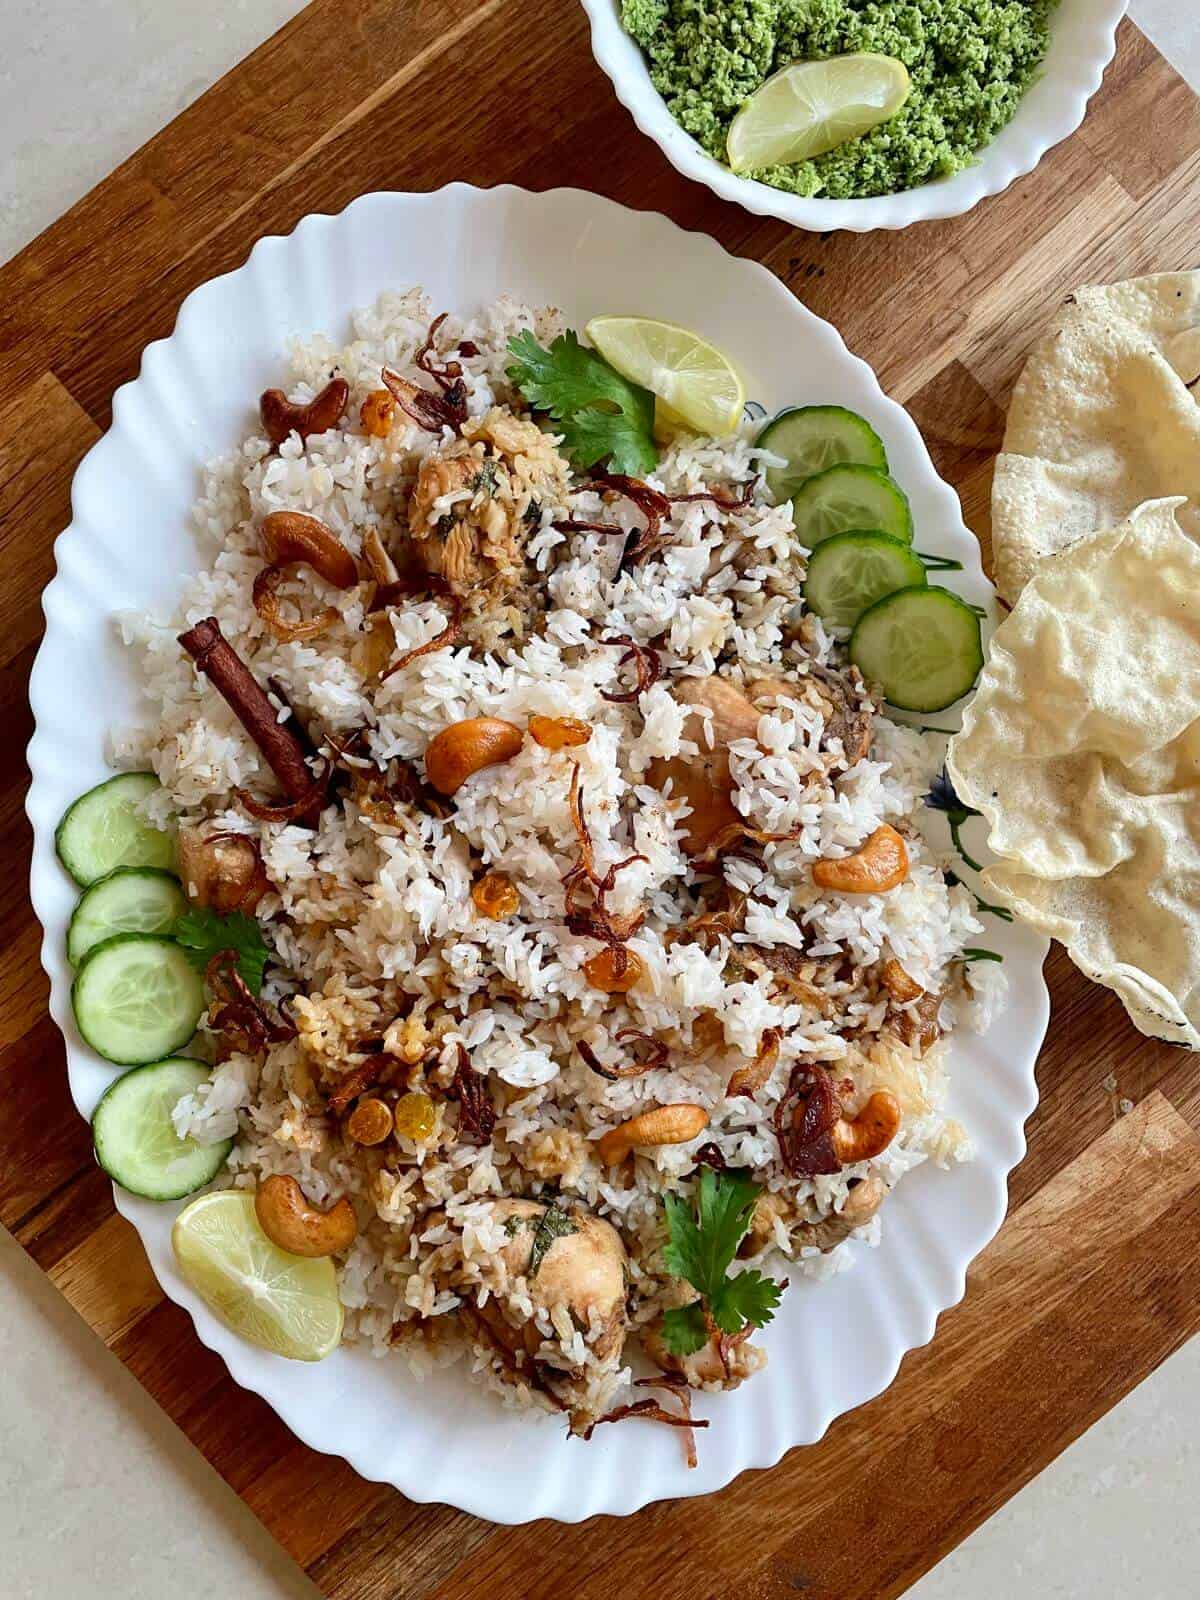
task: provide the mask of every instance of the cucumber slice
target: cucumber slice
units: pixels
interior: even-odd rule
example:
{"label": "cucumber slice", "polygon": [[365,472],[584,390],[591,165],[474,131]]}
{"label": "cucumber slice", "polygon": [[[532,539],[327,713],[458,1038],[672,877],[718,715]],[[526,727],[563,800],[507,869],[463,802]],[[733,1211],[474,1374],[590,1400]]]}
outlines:
{"label": "cucumber slice", "polygon": [[913,529],[911,511],[906,497],[897,484],[882,470],[856,465],[840,465],[828,469],[806,480],[793,496],[792,505],[797,537],[800,543],[810,550],[829,537],[845,531],[871,529],[883,532],[907,545],[912,543]]}
{"label": "cucumber slice", "polygon": [[86,888],[122,865],[170,870],[174,866],[175,846],[173,835],[148,824],[137,809],[144,799],[161,786],[152,773],[126,773],[105,781],[76,800],[65,814],[56,831],[56,847],[60,860],[77,883]]}
{"label": "cucumber slice", "polygon": [[177,1137],[171,1115],[177,1102],[210,1078],[212,1068],[203,1062],[177,1057],[142,1066],[115,1080],[98,1104],[92,1120],[96,1159],[103,1170],[128,1192],[153,1200],[178,1200],[211,1183],[224,1164],[234,1143],[232,1138],[210,1146]]}
{"label": "cucumber slice", "polygon": [[905,543],[879,532],[864,530],[839,533],[820,543],[809,559],[804,594],[808,608],[829,624],[852,628],[864,611],[880,599],[902,588],[927,586],[926,570],[918,556]]}
{"label": "cucumber slice", "polygon": [[91,948],[116,934],[126,932],[168,934],[187,909],[188,902],[176,878],[171,873],[151,868],[127,867],[118,869],[87,889],[80,899],[72,916],[68,931],[67,954],[72,965],[78,967]]}
{"label": "cucumber slice", "polygon": [[138,1065],[161,1060],[179,1051],[191,1038],[205,1006],[205,984],[178,943],[160,935],[122,933],[93,946],[79,970],[72,989],[72,1005],[81,1035],[102,1057],[122,1065]]}
{"label": "cucumber slice", "polygon": [[860,415],[834,404],[798,408],[789,408],[767,423],[758,435],[755,443],[788,460],[786,467],[766,469],[766,482],[777,503],[790,499],[807,479],[836,465],[853,464],[888,471],[888,461],[883,443],[872,427]]}
{"label": "cucumber slice", "polygon": [[948,707],[972,688],[984,664],[979,618],[961,598],[940,587],[920,586],[904,589],[877,602],[861,616],[850,639],[850,658],[867,680],[880,684],[890,704],[909,711],[934,712]]}

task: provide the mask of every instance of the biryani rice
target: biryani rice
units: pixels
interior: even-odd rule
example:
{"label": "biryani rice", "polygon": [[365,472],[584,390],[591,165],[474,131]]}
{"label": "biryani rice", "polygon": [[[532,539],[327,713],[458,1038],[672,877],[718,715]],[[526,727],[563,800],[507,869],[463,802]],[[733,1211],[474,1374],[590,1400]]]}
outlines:
{"label": "biryani rice", "polygon": [[[352,388],[344,427],[273,450],[258,431],[207,470],[195,516],[205,561],[172,617],[122,616],[122,636],[140,661],[149,717],[111,736],[117,765],[154,768],[163,784],[156,817],[256,836],[273,889],[257,908],[279,959],[265,996],[290,996],[299,1035],[256,1060],[235,1053],[175,1112],[178,1131],[206,1141],[238,1135],[227,1179],[248,1188],[270,1173],[292,1174],[315,1204],[349,1194],[359,1211],[360,1235],[338,1270],[348,1338],[404,1353],[415,1368],[468,1353],[472,1370],[517,1404],[545,1404],[546,1394],[462,1325],[461,1301],[486,1309],[505,1232],[491,1213],[495,1197],[559,1194],[615,1224],[627,1248],[632,1322],[649,1325],[678,1288],[662,1269],[663,1194],[694,1176],[702,1144],[813,1219],[837,1214],[868,1169],[889,1187],[919,1162],[964,1159],[970,1139],[945,1116],[945,1045],[919,1056],[899,1039],[900,1008],[879,983],[880,964],[893,957],[925,992],[944,994],[940,1023],[981,1025],[1004,980],[992,967],[964,985],[958,958],[980,928],[968,890],[950,883],[912,821],[942,759],[943,743],[875,716],[869,755],[826,772],[821,714],[803,699],[779,695],[761,714],[757,737],[730,748],[735,804],[750,826],[792,838],[722,863],[728,889],[748,897],[741,944],[802,952],[802,971],[821,1003],[807,1004],[678,930],[698,909],[678,804],[646,781],[651,762],[699,753],[670,684],[720,671],[736,680],[837,662],[837,644],[808,616],[793,647],[801,574],[788,507],[768,504],[752,439],[682,440],[667,450],[650,482],[671,495],[757,482],[750,505],[731,511],[705,500],[671,505],[665,548],[645,563],[618,571],[620,540],[555,528],[566,517],[642,526],[634,504],[573,487],[539,505],[527,548],[540,614],[526,630],[511,609],[469,643],[437,649],[378,682],[361,670],[365,588],[316,594],[340,613],[336,627],[311,642],[278,642],[251,604],[263,515],[295,509],[321,518],[357,557],[369,529],[394,546],[422,458],[450,443],[399,418],[386,439],[366,435],[356,420],[384,365],[419,382],[413,362],[437,309],[415,288],[358,313],[344,349],[321,337],[291,347],[288,394],[304,403],[337,371]],[[362,760],[419,762],[432,735],[462,717],[576,717],[593,728],[587,744],[554,752],[534,743],[462,786],[446,823],[414,809],[381,818],[351,799],[324,809],[318,830],[252,820],[232,800],[235,787],[271,793],[271,774],[234,716],[178,648],[178,631],[211,614],[261,683],[278,683],[277,712],[338,736],[366,728]],[[829,1063],[860,1098],[880,1086],[896,1093],[904,1113],[899,1135],[874,1162],[799,1181],[782,1167],[772,1119],[796,1062]],[[385,1048],[430,1086],[437,1117],[432,1138],[367,1150],[347,1144],[313,1086],[364,1059],[354,1044],[386,1029]],[[601,994],[582,972],[596,941],[565,930],[562,876],[578,859],[567,793],[577,763],[599,872],[636,851],[641,859],[618,874],[608,908],[647,913],[628,945],[644,972],[627,996]],[[451,315],[440,332],[444,351],[459,346],[470,417],[520,403],[505,375],[508,337],[526,327],[548,344],[562,318],[502,299],[465,324]],[[912,870],[888,895],[823,894],[810,878],[816,857],[850,852],[887,820],[904,830]],[[683,1101],[704,1106],[710,1122],[698,1140],[639,1152],[627,1170],[601,1166],[594,1141],[639,1110]],[[445,1095],[460,1044],[491,1087],[498,1115],[490,1144],[458,1139]],[[528,1283],[506,1283],[510,1304],[544,1334],[543,1358],[563,1368],[592,1361],[588,1331],[537,1305]],[[627,1059],[622,1028],[670,1041],[668,1064],[616,1082],[598,1077],[578,1053],[583,1041],[604,1061]],[[448,620],[444,604],[427,597],[391,609],[392,658],[435,637]],[[667,676],[627,705],[604,697],[632,681],[609,635],[657,647]],[[778,1062],[756,1098],[725,1096],[731,1069],[756,1055],[766,1028],[782,1030]],[[473,907],[470,885],[487,868],[505,872],[521,895],[516,919],[490,922]],[[825,1275],[847,1264],[845,1249],[822,1253],[776,1219],[773,1242],[801,1273]],[[621,1374],[597,1377],[599,1406]],[[458,1289],[446,1287],[447,1251],[456,1259]]]}

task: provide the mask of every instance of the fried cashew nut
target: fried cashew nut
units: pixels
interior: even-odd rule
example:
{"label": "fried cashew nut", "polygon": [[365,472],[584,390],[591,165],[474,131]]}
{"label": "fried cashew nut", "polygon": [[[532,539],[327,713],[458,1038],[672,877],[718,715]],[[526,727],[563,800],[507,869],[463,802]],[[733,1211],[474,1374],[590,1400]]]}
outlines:
{"label": "fried cashew nut", "polygon": [[690,1103],[677,1103],[658,1107],[634,1117],[605,1133],[598,1142],[597,1151],[600,1161],[607,1166],[618,1165],[633,1149],[686,1143],[698,1136],[708,1126],[709,1116],[702,1106]]}
{"label": "fried cashew nut", "polygon": [[469,777],[489,766],[508,761],[517,754],[523,743],[523,731],[510,722],[490,717],[477,717],[456,722],[441,730],[430,742],[425,753],[426,774],[431,785],[445,796],[452,796]]}
{"label": "fried cashew nut", "polygon": [[875,894],[887,892],[899,886],[908,877],[909,859],[907,847],[901,835],[888,824],[883,824],[872,833],[857,852],[843,858],[819,860],[813,867],[813,880],[820,888],[854,894]]}
{"label": "fried cashew nut", "polygon": [[888,1090],[874,1092],[853,1119],[839,1118],[832,1128],[832,1139],[837,1160],[844,1166],[871,1159],[882,1153],[894,1139],[901,1122],[901,1108],[896,1096]]}
{"label": "fried cashew nut", "polygon": [[309,1203],[295,1178],[274,1173],[260,1185],[255,1196],[255,1209],[258,1221],[267,1237],[280,1248],[293,1254],[313,1258],[327,1256],[347,1250],[357,1235],[357,1220],[353,1205],[347,1197],[341,1198],[326,1212]]}
{"label": "fried cashew nut", "polygon": [[271,565],[282,568],[306,564],[332,587],[343,591],[352,587],[359,581],[356,566],[352,556],[335,533],[318,519],[302,512],[281,511],[269,513],[263,520],[260,530],[260,539],[264,555]]}
{"label": "fried cashew nut", "polygon": [[283,391],[276,389],[265,390],[260,399],[260,416],[268,438],[277,448],[295,431],[305,443],[309,435],[323,433],[335,427],[345,411],[349,396],[349,387],[345,379],[336,376],[307,404],[291,403]]}

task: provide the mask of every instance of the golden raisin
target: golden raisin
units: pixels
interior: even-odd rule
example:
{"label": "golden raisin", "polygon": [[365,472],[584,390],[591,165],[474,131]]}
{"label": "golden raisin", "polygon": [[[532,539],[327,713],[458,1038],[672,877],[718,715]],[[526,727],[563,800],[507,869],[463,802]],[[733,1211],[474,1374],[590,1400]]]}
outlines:
{"label": "golden raisin", "polygon": [[619,970],[616,951],[611,946],[606,946],[584,963],[584,974],[592,986],[606,993],[626,993],[637,983],[644,969],[641,958],[632,950],[625,950],[623,970]]}
{"label": "golden raisin", "polygon": [[387,389],[379,389],[369,393],[363,402],[360,411],[360,421],[365,432],[374,437],[385,438],[391,429],[397,402]]}
{"label": "golden raisin", "polygon": [[530,718],[528,726],[530,735],[539,746],[552,750],[577,746],[587,743],[591,735],[591,725],[583,720],[570,717],[554,717],[535,715]]}
{"label": "golden raisin", "polygon": [[392,1132],[393,1122],[392,1114],[385,1102],[373,1097],[360,1099],[347,1121],[346,1130],[350,1138],[360,1145],[373,1146],[384,1142]]}
{"label": "golden raisin", "polygon": [[433,1102],[429,1096],[419,1090],[402,1094],[394,1107],[393,1116],[394,1127],[397,1134],[419,1143],[429,1140],[436,1129],[436,1110]]}
{"label": "golden raisin", "polygon": [[494,920],[506,920],[515,914],[520,904],[518,892],[507,875],[501,872],[488,872],[472,886],[471,896],[477,910],[482,916]]}

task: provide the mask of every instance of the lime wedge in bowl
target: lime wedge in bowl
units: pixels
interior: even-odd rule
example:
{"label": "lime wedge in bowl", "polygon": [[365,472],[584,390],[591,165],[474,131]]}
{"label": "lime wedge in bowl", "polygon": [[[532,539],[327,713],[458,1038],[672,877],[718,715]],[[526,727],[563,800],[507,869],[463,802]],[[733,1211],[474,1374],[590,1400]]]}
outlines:
{"label": "lime wedge in bowl", "polygon": [[254,1195],[241,1189],[206,1193],[191,1203],[177,1218],[171,1235],[175,1256],[182,1276],[228,1326],[254,1344],[291,1359],[317,1362],[332,1352],[340,1342],[345,1314],[338,1295],[335,1266],[329,1257],[304,1258],[279,1249],[267,1237],[256,1220]]}
{"label": "lime wedge in bowl", "polygon": [[[604,359],[625,378],[652,392],[665,407],[667,419],[678,420],[702,434],[720,436],[730,433],[739,422],[746,397],[742,381],[729,360],[705,339],[674,323],[634,316],[601,316],[587,323],[586,334]],[[662,420],[661,406],[656,415]]]}
{"label": "lime wedge in bowl", "polygon": [[792,64],[771,76],[745,101],[730,126],[727,143],[728,164],[736,174],[811,159],[861,135],[897,114],[908,98],[912,84],[904,63],[893,57],[871,53],[858,53]]}

